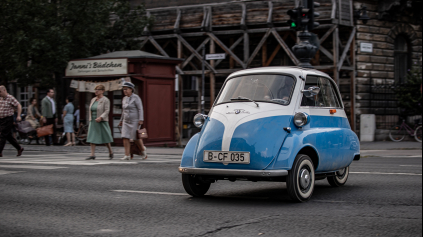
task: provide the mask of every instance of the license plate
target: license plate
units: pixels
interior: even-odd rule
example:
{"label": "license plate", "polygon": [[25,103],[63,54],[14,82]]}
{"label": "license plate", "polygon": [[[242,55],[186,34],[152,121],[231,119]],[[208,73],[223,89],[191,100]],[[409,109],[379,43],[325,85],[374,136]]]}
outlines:
{"label": "license plate", "polygon": [[250,153],[248,152],[233,152],[213,151],[204,151],[204,156],[203,161],[206,162],[223,163],[227,164],[231,163],[242,164],[250,164]]}

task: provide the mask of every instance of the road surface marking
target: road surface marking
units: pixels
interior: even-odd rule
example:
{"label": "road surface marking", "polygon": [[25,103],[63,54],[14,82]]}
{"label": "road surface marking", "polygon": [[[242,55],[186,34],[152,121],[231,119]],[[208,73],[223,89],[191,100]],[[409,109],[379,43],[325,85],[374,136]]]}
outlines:
{"label": "road surface marking", "polygon": [[128,193],[133,193],[148,194],[163,195],[180,196],[188,196],[188,194],[182,193],[174,193],[162,192],[158,192],[142,191],[125,190],[112,190],[113,192]]}
{"label": "road surface marking", "polygon": [[415,176],[422,176],[422,174],[410,173],[390,173],[374,172],[350,172],[350,174],[366,174],[383,175],[398,175]]}
{"label": "road surface marking", "polygon": [[38,170],[36,169],[43,170],[50,170],[59,169],[68,168],[66,167],[48,166],[40,166],[22,165],[0,165],[0,168],[4,168],[21,169],[33,169]]}
{"label": "road surface marking", "polygon": [[23,171],[10,171],[0,170],[0,175],[4,175],[17,173],[21,173]]}
{"label": "road surface marking", "polygon": [[364,155],[361,157],[366,158],[402,158],[400,159],[409,158],[423,158],[422,156],[387,156],[372,154],[373,155],[368,154],[370,155]]}
{"label": "road surface marking", "polygon": [[346,201],[341,201],[327,200],[310,200],[313,202],[329,203],[346,203]]}
{"label": "road surface marking", "polygon": [[422,168],[422,165],[399,165],[402,167],[415,167]]}

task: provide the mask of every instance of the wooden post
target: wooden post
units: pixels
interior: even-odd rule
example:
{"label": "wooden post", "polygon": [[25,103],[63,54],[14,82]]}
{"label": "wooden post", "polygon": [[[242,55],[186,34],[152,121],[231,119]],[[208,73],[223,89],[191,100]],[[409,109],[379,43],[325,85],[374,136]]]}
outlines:
{"label": "wooden post", "polygon": [[[178,122],[179,138],[178,145],[180,146],[182,145],[183,127],[183,78],[181,74],[178,74]],[[183,52],[182,46],[182,42],[179,40],[178,39],[177,44],[178,58],[182,58]]]}
{"label": "wooden post", "polygon": [[245,31],[244,34],[244,62],[246,65],[248,61],[250,56],[250,52],[249,48],[250,48],[249,36],[248,32]]}
{"label": "wooden post", "polygon": [[196,77],[198,85],[198,89],[197,93],[198,97],[198,113],[201,113],[202,111],[202,105],[201,103],[202,99],[201,101],[202,95],[202,77]]}
{"label": "wooden post", "polygon": [[[233,69],[235,66],[235,61],[231,55],[230,57],[230,69]],[[230,38],[230,41],[231,47],[234,43],[234,38]]]}
{"label": "wooden post", "polygon": [[339,87],[340,83],[339,78],[338,64],[339,52],[338,54],[339,47],[338,40],[339,36],[338,38],[339,29],[337,28],[336,28],[333,34],[333,57],[334,65],[333,74],[333,78],[337,83]]}
{"label": "wooden post", "polygon": [[356,90],[356,82],[355,78],[356,70],[356,50],[355,52],[356,40],[354,35],[350,48],[350,58],[352,65],[353,69],[351,72],[350,92],[351,108],[351,126],[353,131],[357,133],[356,126],[356,109],[355,111],[356,103],[356,96],[355,98]]}
{"label": "wooden post", "polygon": [[263,67],[266,66],[267,60],[267,40],[266,40],[263,45],[262,48],[262,65]]}
{"label": "wooden post", "polygon": [[[210,74],[210,107],[211,109],[214,103],[215,97],[215,75],[212,71]],[[215,42],[212,40],[211,39],[210,46],[210,54],[214,54],[216,51],[215,52],[216,47],[215,46]],[[211,60],[210,63],[210,64],[214,69],[215,67],[215,60]]]}

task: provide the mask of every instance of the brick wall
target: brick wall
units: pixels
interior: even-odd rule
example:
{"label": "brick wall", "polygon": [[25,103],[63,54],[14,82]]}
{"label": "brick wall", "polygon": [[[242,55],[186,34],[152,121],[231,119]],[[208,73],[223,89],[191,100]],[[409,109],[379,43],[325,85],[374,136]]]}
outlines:
{"label": "brick wall", "polygon": [[213,3],[230,2],[233,0],[168,0],[164,1],[158,0],[129,0],[130,3],[134,6],[139,5],[143,3],[145,4],[146,8],[152,8],[165,7],[176,6],[193,5],[202,4]]}
{"label": "brick wall", "polygon": [[[357,128],[360,128],[360,114],[376,114],[377,118],[377,126],[381,127],[377,132],[378,140],[382,140],[386,139],[386,130],[380,126],[382,122],[394,118],[391,122],[396,123],[395,118],[398,118],[398,107],[393,103],[381,100],[372,95],[371,85],[390,84],[395,83],[395,62],[394,64],[395,49],[394,45],[396,37],[400,34],[406,35],[411,45],[411,53],[412,66],[418,66],[422,56],[422,30],[420,25],[414,25],[410,23],[412,21],[409,16],[403,16],[394,21],[389,21],[379,20],[378,15],[378,4],[376,0],[372,2],[360,0],[361,1],[354,1],[356,7],[360,6],[362,3],[367,7],[369,16],[371,19],[366,25],[359,21],[357,23],[357,33],[356,37],[357,43],[357,88],[356,92],[357,118]],[[373,53],[360,52],[360,43],[373,43]],[[378,108],[369,105],[381,104]]]}

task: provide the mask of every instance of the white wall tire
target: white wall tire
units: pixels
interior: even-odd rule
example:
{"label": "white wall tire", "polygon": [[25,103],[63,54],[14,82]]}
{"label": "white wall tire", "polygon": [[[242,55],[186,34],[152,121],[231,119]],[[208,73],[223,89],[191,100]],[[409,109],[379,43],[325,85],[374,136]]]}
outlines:
{"label": "white wall tire", "polygon": [[211,183],[207,183],[203,182],[197,177],[195,175],[183,174],[182,175],[182,179],[184,188],[186,192],[190,195],[194,197],[200,197],[205,195],[208,191],[211,185]]}
{"label": "white wall tire", "polygon": [[292,168],[289,172],[287,179],[287,187],[288,193],[292,200],[296,202],[304,202],[309,201],[314,191],[315,183],[315,172],[314,165],[310,157],[303,154],[298,154]]}
{"label": "white wall tire", "polygon": [[329,183],[332,187],[340,187],[345,185],[348,179],[349,175],[349,167],[347,167],[337,172],[335,176],[328,177],[327,179]]}

